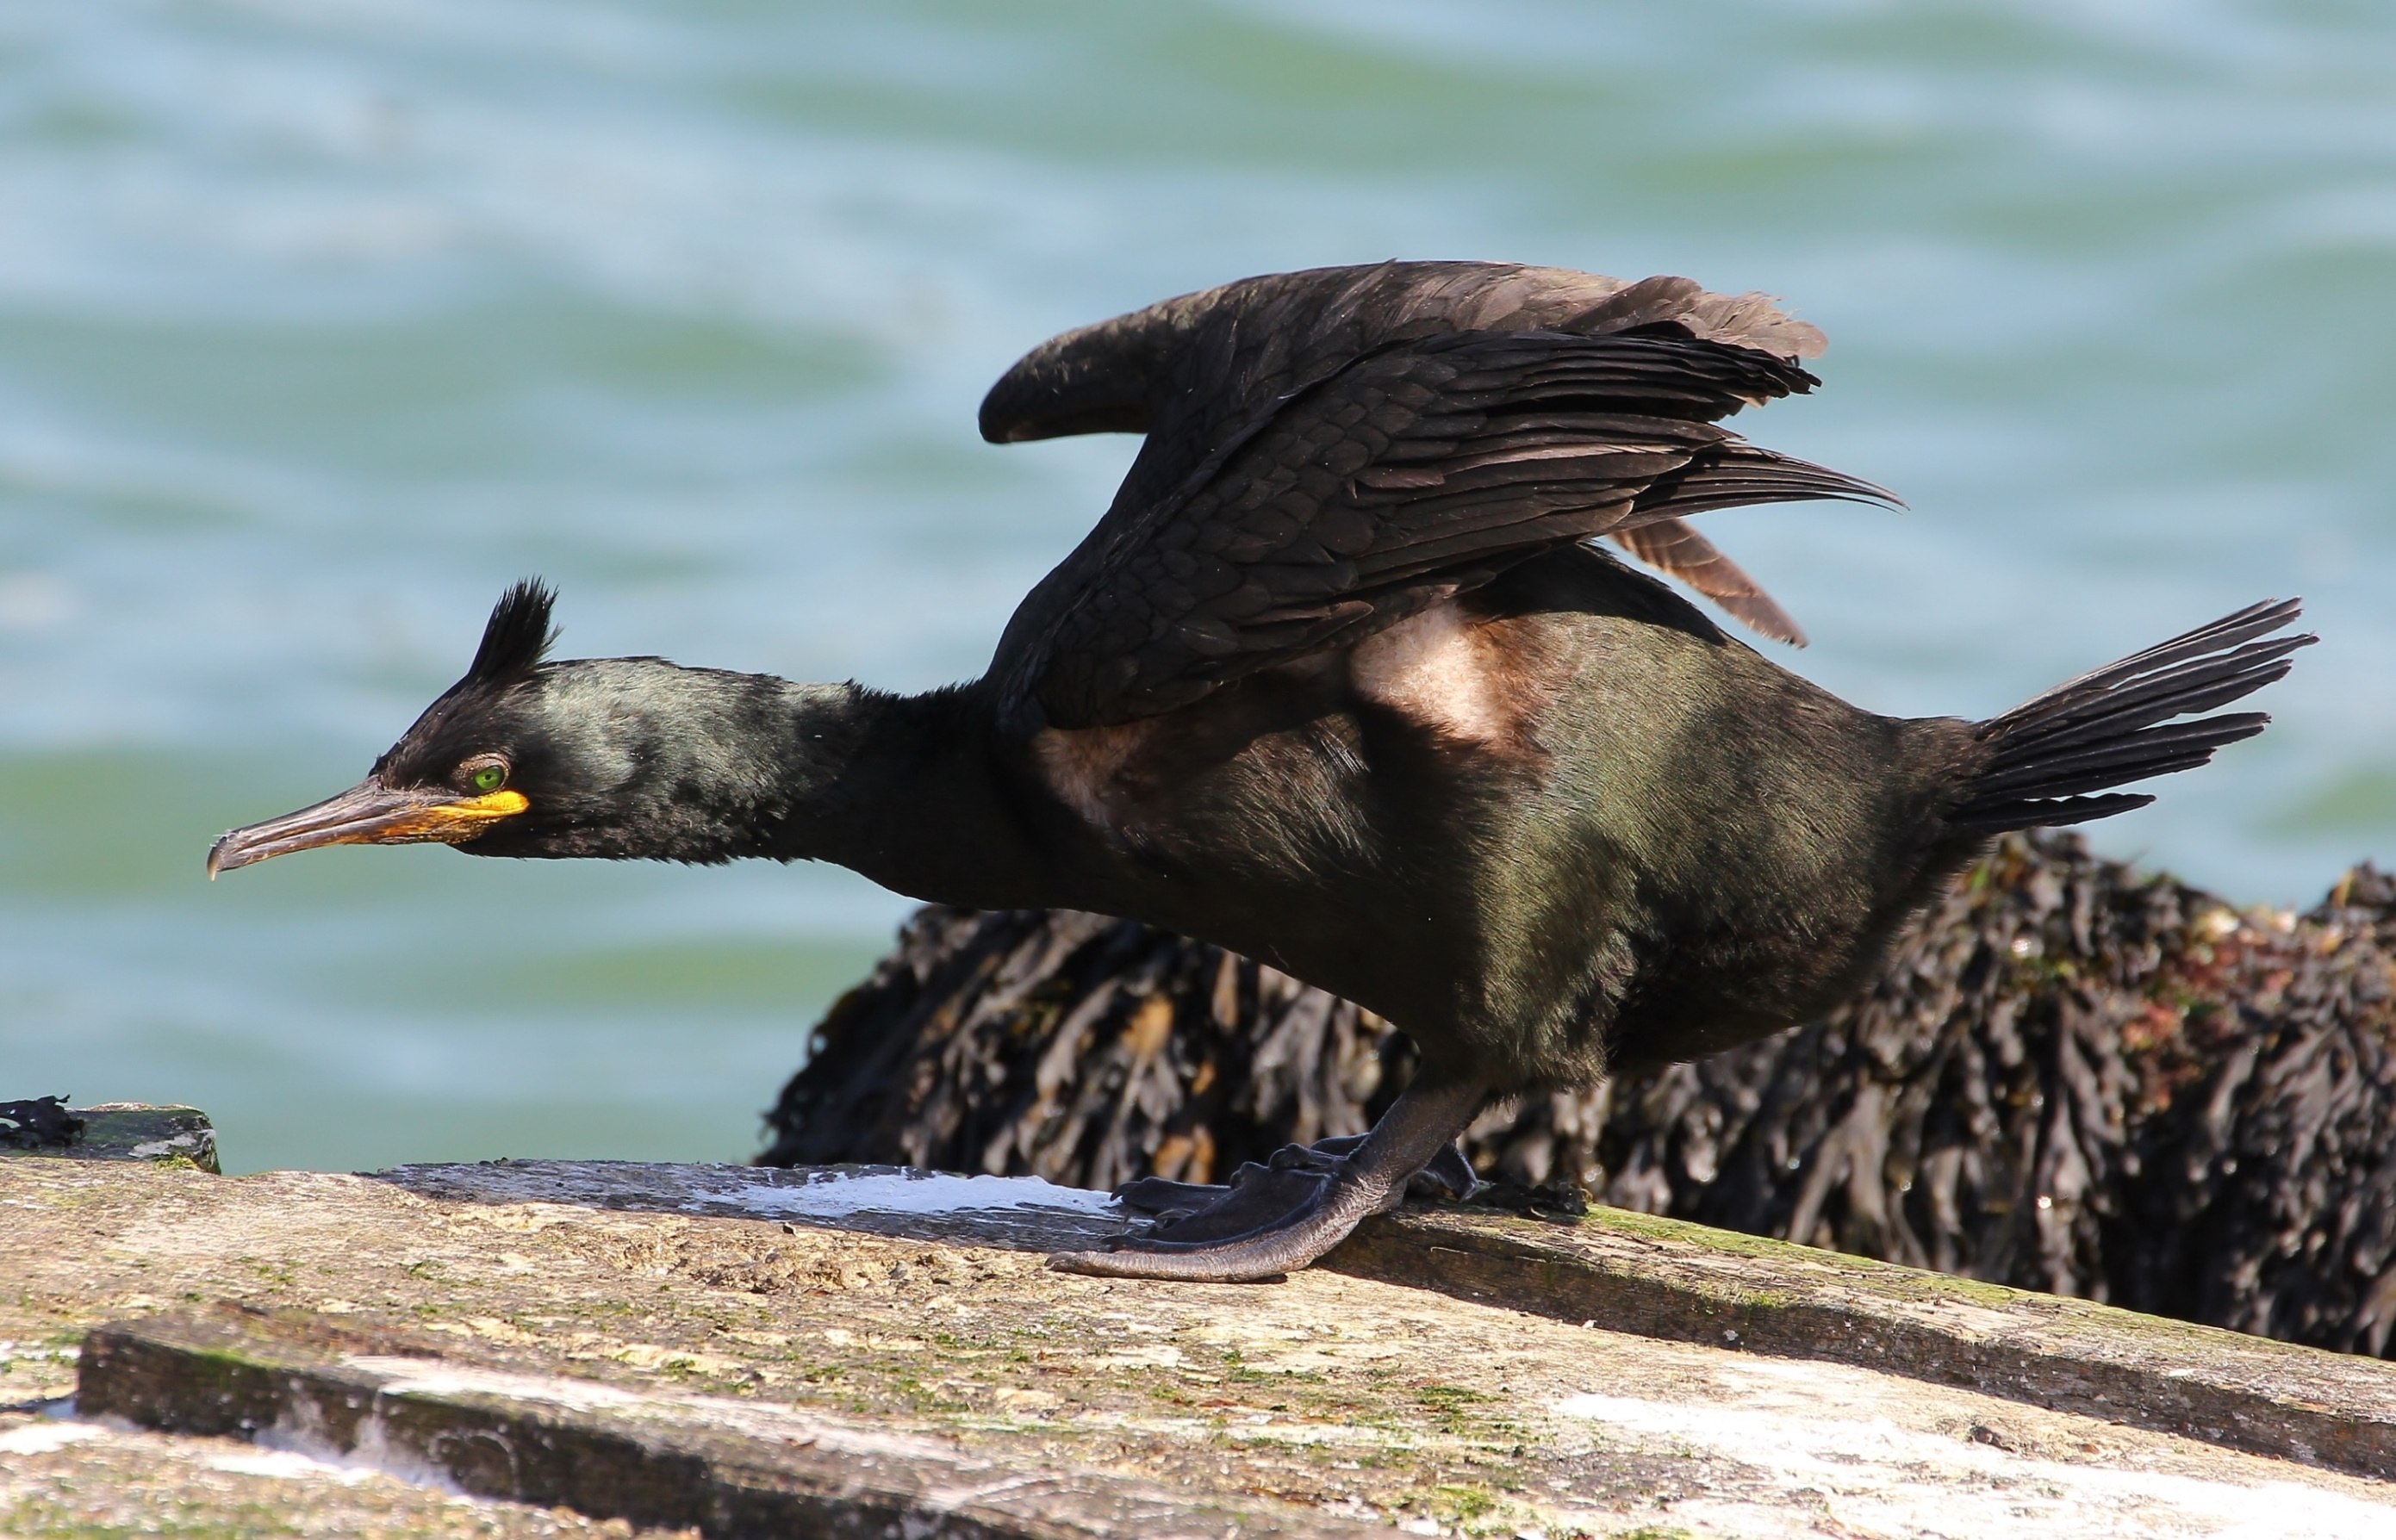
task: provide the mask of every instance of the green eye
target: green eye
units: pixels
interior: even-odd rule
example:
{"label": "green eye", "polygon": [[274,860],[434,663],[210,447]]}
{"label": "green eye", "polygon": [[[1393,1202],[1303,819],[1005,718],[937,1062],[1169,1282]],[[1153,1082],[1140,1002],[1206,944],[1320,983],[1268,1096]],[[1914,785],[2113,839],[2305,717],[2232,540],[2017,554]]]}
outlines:
{"label": "green eye", "polygon": [[499,790],[505,782],[508,774],[504,766],[494,763],[484,765],[474,770],[470,777],[470,784],[473,790],[478,793],[487,794]]}

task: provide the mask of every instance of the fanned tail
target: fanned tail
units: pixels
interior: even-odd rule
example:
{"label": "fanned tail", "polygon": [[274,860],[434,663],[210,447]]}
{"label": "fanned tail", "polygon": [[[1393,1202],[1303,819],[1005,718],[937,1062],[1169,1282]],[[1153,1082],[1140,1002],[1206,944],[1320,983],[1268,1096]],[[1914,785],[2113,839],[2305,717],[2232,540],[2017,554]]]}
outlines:
{"label": "fanned tail", "polygon": [[2176,722],[2235,701],[2286,674],[2293,652],[2318,640],[2312,633],[2271,636],[2300,615],[2299,600],[2260,603],[2064,684],[1997,718],[1977,724],[1977,735],[1992,753],[1945,821],[1950,830],[1981,834],[2089,821],[2153,802],[2150,795],[2110,792],[2110,788],[2204,764],[2223,746],[2258,734],[2270,719],[2260,711],[2235,712]]}

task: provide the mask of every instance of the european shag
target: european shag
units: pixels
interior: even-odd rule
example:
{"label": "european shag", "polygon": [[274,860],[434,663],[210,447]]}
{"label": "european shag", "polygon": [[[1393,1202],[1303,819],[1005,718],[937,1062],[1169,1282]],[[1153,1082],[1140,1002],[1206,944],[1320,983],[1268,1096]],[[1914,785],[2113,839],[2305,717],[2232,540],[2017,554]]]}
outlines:
{"label": "european shag", "polygon": [[1677,576],[1764,634],[1796,640],[1789,617],[1683,520],[1721,506],[1828,498],[1886,500],[1869,484],[1753,446],[1715,424],[1742,406],[1809,390],[1821,335],[1758,297],[1497,263],[1398,263],[1255,277],[1055,338],[1008,370],[981,405],[980,431],[994,443],[1109,431],[1147,436],[1109,512],[1018,607],[981,680],[913,697],[629,658],[551,661],[552,593],[526,581],[500,599],[471,666],[348,793],[220,840],[211,873],[320,844],[436,841],[487,856],[831,859],[913,897],[979,909],[1065,907],[1140,919],[1251,956],[1383,1015],[1418,1042],[1419,1072],[1369,1136],[1286,1150],[1218,1188],[1147,1180],[1123,1195],[1158,1223],[1115,1250],[1058,1255],[1055,1266],[1103,1275],[1214,1281],[1258,1280],[1309,1264],[1418,1177],[1462,1180],[1452,1141],[1491,1098],[1591,1082],[1618,1067],[1710,1055],[1804,1020],[1859,985],[1897,930],[2003,830],[2099,818],[2151,801],[2110,788],[2196,765],[2265,724],[2260,712],[2205,715],[2285,673],[2296,603],[2258,604],[2085,675],[1990,721],[1886,718],[1851,707],[1737,643],[1674,592],[1592,545],[1601,536]]}

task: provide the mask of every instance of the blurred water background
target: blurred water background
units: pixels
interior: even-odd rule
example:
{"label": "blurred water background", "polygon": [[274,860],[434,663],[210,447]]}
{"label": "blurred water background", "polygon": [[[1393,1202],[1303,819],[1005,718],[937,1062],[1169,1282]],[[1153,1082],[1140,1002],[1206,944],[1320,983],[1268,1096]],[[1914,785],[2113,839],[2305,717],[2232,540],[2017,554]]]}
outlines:
{"label": "blurred water background", "polygon": [[461,667],[503,582],[537,571],[560,583],[568,655],[658,651],[684,661],[919,687],[977,673],[1014,602],[1103,508],[1129,440],[987,448],[971,429],[979,392],[1020,351],[1058,329],[1250,272],[1404,256],[1500,257],[1774,291],[1830,333],[1826,391],[1746,419],[1759,438],[1897,488],[1911,513],[1804,506],[1709,516],[1708,525],[1814,632],[1804,672],[1880,710],[1977,714],[2251,599],[2302,591],[2325,641],[2269,699],[2279,725],[2091,838],[2252,902],[2308,903],[2351,860],[2396,852],[2395,517],[2396,7],[2367,2],[1769,0],[1673,5],[1375,0],[802,5],[661,0],[88,0],[0,8],[0,1094],[193,1101],[217,1115],[233,1169],[529,1154],[739,1159],[819,1009],[876,954],[907,905],[837,870],[680,870],[473,861],[439,848],[327,851],[206,884],[201,856],[216,832],[344,788]]}

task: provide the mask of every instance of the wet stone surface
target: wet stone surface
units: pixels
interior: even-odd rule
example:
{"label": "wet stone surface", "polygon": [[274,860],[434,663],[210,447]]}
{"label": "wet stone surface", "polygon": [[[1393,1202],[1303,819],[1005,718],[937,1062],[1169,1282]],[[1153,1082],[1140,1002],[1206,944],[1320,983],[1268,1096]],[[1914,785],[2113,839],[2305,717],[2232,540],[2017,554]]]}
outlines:
{"label": "wet stone surface", "polygon": [[[1271,1286],[1154,1285],[1048,1273],[1036,1251],[1116,1222],[1091,1198],[1024,1183],[566,1162],[406,1168],[377,1177],[284,1173],[225,1180],[174,1167],[27,1159],[0,1162],[0,1439],[55,1440],[60,1427],[101,1432],[0,1462],[0,1533],[102,1533],[138,1509],[153,1533],[239,1533],[249,1482],[306,1480],[322,1514],[372,1500],[347,1533],[580,1533],[609,1519],[740,1533],[742,1504],[834,1501],[845,1481],[862,1534],[904,1508],[923,1533],[1652,1534],[2037,1535],[2382,1534],[2396,1529],[2396,1489],[2354,1472],[2252,1453],[1855,1362],[1807,1359],[1795,1336],[1755,1353],[1695,1329],[1726,1308],[1750,1334],[1844,1318],[1884,1342],[1909,1310],[1941,1340],[2014,1343],[2051,1321],[2062,1360],[2145,1363],[2153,1373],[2106,1381],[2116,1394],[2187,1368],[2219,1380],[2243,1339],[2170,1323],[2170,1339],[2139,1337],[2136,1318],[1886,1268],[1650,1220],[1640,1229],[1436,1214],[1384,1223],[1325,1268]],[[2396,1404],[2387,1366],[2259,1344],[2317,1379],[2331,1415],[2365,1423]],[[348,1461],[490,1494],[566,1448],[566,1469],[622,1476],[576,1487],[568,1514],[297,1461]],[[33,1404],[76,1392],[94,1406],[177,1434],[41,1416]],[[281,1452],[296,1463],[272,1476],[206,1463]],[[1625,1301],[1631,1315],[1565,1319],[1591,1299]],[[135,1482],[122,1440],[152,1440]]]}

